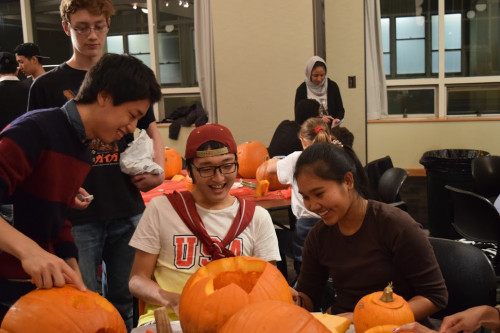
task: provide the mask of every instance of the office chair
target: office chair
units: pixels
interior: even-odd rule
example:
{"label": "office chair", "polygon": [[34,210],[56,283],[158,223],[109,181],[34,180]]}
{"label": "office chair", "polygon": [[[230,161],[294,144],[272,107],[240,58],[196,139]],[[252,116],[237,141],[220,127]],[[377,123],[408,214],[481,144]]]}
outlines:
{"label": "office chair", "polygon": [[378,184],[381,177],[386,170],[391,168],[394,166],[391,157],[387,155],[387,156],[374,160],[366,164],[364,167],[368,180],[370,190],[375,197],[373,198],[378,200]]}
{"label": "office chair", "polygon": [[382,175],[379,180],[378,184],[377,191],[380,201],[387,203],[400,208],[406,211],[407,207],[405,202],[401,200],[400,191],[404,183],[408,176],[409,172],[403,168],[393,167],[386,170]]}
{"label": "office chair", "polygon": [[[452,218],[452,225],[459,234],[468,240],[487,243],[493,243],[497,245],[500,240],[500,214],[490,201],[484,197],[476,193],[456,188],[449,185],[445,185],[451,198],[452,208],[451,214]],[[499,258],[500,258],[497,250],[493,264],[498,273],[500,271]]]}
{"label": "office chair", "polygon": [[491,263],[483,252],[472,245],[453,240],[440,238],[428,237],[432,246],[442,274],[444,278],[449,295],[448,304],[445,308],[431,316],[432,318],[441,319],[446,316],[459,312],[474,306],[483,305],[496,306],[496,275]]}
{"label": "office chair", "polygon": [[474,192],[477,193],[493,202],[500,193],[500,156],[488,155],[474,158],[472,161],[472,175],[474,188]]}

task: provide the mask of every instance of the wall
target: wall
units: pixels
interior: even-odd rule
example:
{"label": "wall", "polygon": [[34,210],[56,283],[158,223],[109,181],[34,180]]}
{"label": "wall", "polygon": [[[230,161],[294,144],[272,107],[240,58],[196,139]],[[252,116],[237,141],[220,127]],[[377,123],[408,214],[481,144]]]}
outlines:
{"label": "wall", "polygon": [[218,122],[230,128],[238,144],[247,141],[258,140],[267,146],[277,125],[284,119],[293,119],[293,107],[296,88],[304,79],[305,62],[314,54],[313,31],[313,16],[312,1],[296,0],[279,1],[257,0],[218,0],[212,2]]}
{"label": "wall", "polygon": [[473,149],[484,150],[496,155],[500,155],[500,130],[500,121],[477,120],[465,121],[449,121],[419,122],[375,123],[368,124],[368,157],[369,161],[385,156],[390,155],[394,165],[408,169],[425,168],[418,162],[426,151],[442,149]]}
{"label": "wall", "polygon": [[[366,115],[365,96],[364,17],[364,8],[363,1],[341,0],[325,0],[325,16],[326,60],[328,67],[328,76],[339,85],[340,90],[345,110],[345,116],[343,125],[353,133],[355,138],[353,147],[363,164],[366,158]],[[356,76],[356,88],[348,88],[348,76]]]}

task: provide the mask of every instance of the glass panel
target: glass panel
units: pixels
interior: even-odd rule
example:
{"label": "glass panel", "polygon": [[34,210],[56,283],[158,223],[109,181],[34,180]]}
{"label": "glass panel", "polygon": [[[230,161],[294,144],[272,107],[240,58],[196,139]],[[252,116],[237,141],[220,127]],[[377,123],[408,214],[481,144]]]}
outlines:
{"label": "glass panel", "polygon": [[433,15],[431,18],[431,46],[433,51],[436,50],[438,50],[439,44],[439,40],[438,21],[438,17],[437,15]]}
{"label": "glass panel", "polygon": [[13,52],[14,48],[19,44],[23,43],[23,38],[21,17],[20,10],[20,0],[7,0],[5,1],[0,1],[0,51]]}
{"label": "glass panel", "polygon": [[461,26],[462,14],[449,14],[445,16],[444,20],[445,38],[445,49],[460,49],[462,44],[461,39]]}
{"label": "glass panel", "polygon": [[497,84],[493,85],[487,85],[462,87],[448,87],[448,99],[447,104],[448,106],[447,115],[475,115],[479,116],[483,114],[500,114],[500,85]]}
{"label": "glass panel", "polygon": [[188,107],[194,104],[201,104],[201,97],[198,95],[187,95],[185,96],[165,96],[163,99],[165,110],[166,118],[163,122],[167,122],[167,120],[174,110],[183,107]]}
{"label": "glass panel", "polygon": [[381,30],[382,38],[383,52],[390,52],[390,20],[387,18],[382,18],[381,21]]}
{"label": "glass panel", "polygon": [[388,101],[388,114],[399,115],[405,116],[409,114],[434,114],[435,110],[435,88],[424,88],[422,89],[390,89],[387,91]]}
{"label": "glass panel", "polygon": [[461,51],[446,51],[445,54],[445,72],[447,73],[458,72],[458,74],[461,70]]}
{"label": "glass panel", "polygon": [[385,75],[390,75],[391,71],[390,73],[390,54],[384,54],[384,61],[385,71]]}
{"label": "glass panel", "polygon": [[425,73],[425,40],[403,40],[396,42],[396,47],[397,57],[396,61],[397,67],[397,74],[414,74]]}
{"label": "glass panel", "polygon": [[44,66],[47,65],[50,67],[56,66],[68,60],[72,55],[73,51],[70,37],[65,34],[61,24],[62,20],[59,11],[60,1],[39,1],[31,0],[32,12],[32,23],[34,39],[35,43],[39,46],[42,55],[50,57],[49,59],[44,59]]}
{"label": "glass panel", "polygon": [[397,17],[396,20],[396,39],[425,38],[425,26],[423,21],[418,17]]}
{"label": "glass panel", "polygon": [[133,34],[127,36],[128,42],[128,49],[130,54],[136,56],[134,55],[143,54],[150,54],[149,39],[148,34]]}
{"label": "glass panel", "polygon": [[107,39],[107,52],[112,53],[123,54],[124,52],[123,37],[121,36],[108,36]]}
{"label": "glass panel", "polygon": [[173,87],[192,87],[197,85],[195,70],[194,45],[194,7],[192,1],[172,1],[166,2],[162,0],[157,0],[158,11],[157,16],[158,47],[160,72],[159,75],[162,86]]}
{"label": "glass panel", "polygon": [[439,64],[438,55],[438,51],[433,51],[432,54],[432,73],[438,73]]}
{"label": "glass panel", "polygon": [[[446,47],[454,50],[461,49],[461,71],[456,70],[455,63],[452,67],[453,72],[447,72],[445,76],[461,76],[465,77],[476,76],[481,76],[500,75],[500,1],[496,0],[492,1],[480,1],[487,6],[478,6],[477,1],[469,1],[445,0],[446,27]],[[454,36],[450,40],[449,36]]]}

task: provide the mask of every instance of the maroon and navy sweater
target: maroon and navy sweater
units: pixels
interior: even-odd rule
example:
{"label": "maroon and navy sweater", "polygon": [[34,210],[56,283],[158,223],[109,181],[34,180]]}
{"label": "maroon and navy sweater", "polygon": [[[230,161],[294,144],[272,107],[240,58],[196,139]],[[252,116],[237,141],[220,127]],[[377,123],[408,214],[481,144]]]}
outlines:
{"label": "maroon and navy sweater", "polygon": [[[66,112],[58,108],[25,113],[15,120],[0,133],[0,203],[14,203],[14,227],[18,230],[38,243],[42,248],[64,259],[77,256],[77,249],[71,234],[71,225],[67,219],[68,212],[74,203],[74,198],[91,168],[91,152],[70,121]],[[0,278],[9,278],[23,279],[29,277],[23,270],[18,259],[0,250]],[[74,107],[71,112],[77,112]]]}

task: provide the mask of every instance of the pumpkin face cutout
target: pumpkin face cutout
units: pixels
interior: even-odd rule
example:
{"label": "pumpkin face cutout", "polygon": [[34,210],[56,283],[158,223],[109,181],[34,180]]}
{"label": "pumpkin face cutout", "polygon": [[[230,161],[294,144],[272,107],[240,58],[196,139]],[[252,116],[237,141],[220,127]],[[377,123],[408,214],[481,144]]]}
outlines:
{"label": "pumpkin face cutout", "polygon": [[77,332],[88,333],[127,333],[126,327],[119,313],[110,302],[98,294],[88,290],[83,292],[72,286],[66,284],[63,288],[37,289],[23,296],[9,309],[2,322],[0,332],[5,333],[44,332],[73,333]]}
{"label": "pumpkin face cutout", "polygon": [[271,300],[267,300],[256,303],[253,303],[236,312],[224,325],[217,333],[252,332],[257,332],[261,333],[268,332],[277,332],[298,333],[302,332],[313,333],[330,333],[331,331],[305,309],[293,304],[281,301]]}
{"label": "pumpkin face cutout", "polygon": [[269,159],[269,154],[267,149],[261,142],[257,141],[252,141],[243,143],[237,146],[237,154],[239,166],[238,173],[241,177],[246,178],[256,178],[256,172],[259,166],[265,161]]}
{"label": "pumpkin face cutout", "polygon": [[391,283],[383,291],[375,292],[365,296],[358,301],[353,313],[353,322],[355,327],[356,333],[363,333],[369,329],[376,326],[387,325],[395,325],[400,326],[404,324],[413,322],[415,320],[412,310],[406,301],[400,296],[394,293],[393,292]]}
{"label": "pumpkin face cutout", "polygon": [[165,156],[165,160],[164,171],[165,179],[170,179],[181,171],[182,167],[182,158],[179,152],[175,149],[167,147],[165,147],[165,151],[164,152]]}
{"label": "pumpkin face cutout", "polygon": [[266,180],[269,182],[269,190],[273,191],[274,190],[286,189],[290,185],[280,183],[276,174],[272,174],[267,172],[267,164],[269,163],[269,159],[259,166],[256,172],[256,179],[257,181]]}
{"label": "pumpkin face cutout", "polygon": [[215,260],[197,270],[188,280],[182,292],[179,307],[179,317],[183,333],[204,332],[217,332],[228,319],[236,312],[249,304],[266,300],[278,300],[289,303],[293,303],[289,285],[279,270],[273,265],[258,258],[240,256]]}

